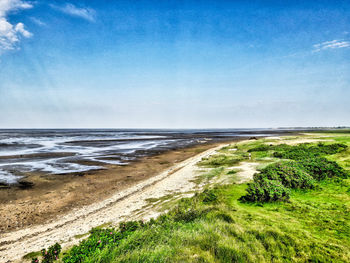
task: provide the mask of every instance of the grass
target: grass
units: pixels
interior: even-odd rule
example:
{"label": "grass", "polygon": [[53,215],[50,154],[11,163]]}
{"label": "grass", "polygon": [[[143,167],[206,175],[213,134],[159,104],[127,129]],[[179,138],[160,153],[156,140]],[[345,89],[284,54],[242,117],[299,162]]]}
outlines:
{"label": "grass", "polygon": [[[129,227],[122,226],[118,229],[100,229],[83,242],[88,242],[89,246],[79,245],[65,253],[63,262],[206,262],[210,263],[219,262],[350,262],[350,179],[342,179],[335,177],[317,181],[314,189],[290,189],[290,199],[286,202],[241,202],[239,199],[246,194],[247,184],[211,185],[209,189],[197,194],[191,198],[183,198],[173,204],[169,211],[158,218],[146,223],[132,222]],[[225,173],[230,174],[229,167],[238,160],[259,162],[264,163],[267,157],[270,163],[280,160],[273,156],[275,150],[251,151],[251,160],[248,159],[248,150],[271,143],[267,138],[243,143],[238,143],[222,149],[218,155],[202,161],[201,165],[214,169],[202,175],[199,182],[208,181]],[[350,156],[348,150],[331,155],[326,155],[327,159],[338,162],[346,170]],[[327,134],[332,141],[350,146],[350,134],[344,133],[339,134]],[[74,261],[74,248],[83,256],[81,261]],[[321,138],[319,133],[312,135],[313,138]]]}
{"label": "grass", "polygon": [[214,156],[216,157],[204,158],[203,158],[199,165],[201,166],[208,167],[213,167],[232,166],[238,163],[242,160],[241,156],[233,155],[222,154],[218,155]]}
{"label": "grass", "polygon": [[31,252],[23,256],[22,258],[26,260],[29,260],[33,258],[38,257],[42,254],[41,253],[40,251],[35,251],[37,252]]}
{"label": "grass", "polygon": [[223,167],[216,167],[218,168],[214,168],[198,176],[193,180],[191,181],[197,184],[205,183],[209,183],[213,178],[221,177],[219,176],[223,173],[224,169]]}
{"label": "grass", "polygon": [[87,233],[83,234],[75,235],[74,238],[79,239],[84,238],[82,237],[86,237],[90,234]]}
{"label": "grass", "polygon": [[293,191],[290,203],[247,204],[239,202],[238,198],[245,192],[246,185],[228,185],[215,188],[218,199],[214,204],[203,202],[202,196],[198,195],[190,199],[182,199],[176,208],[165,216],[135,231],[117,245],[109,246],[89,256],[84,262],[273,262],[348,262],[350,258],[350,197],[349,193],[350,181],[345,179],[341,184],[331,181],[323,182],[317,190],[307,192],[301,191]]}

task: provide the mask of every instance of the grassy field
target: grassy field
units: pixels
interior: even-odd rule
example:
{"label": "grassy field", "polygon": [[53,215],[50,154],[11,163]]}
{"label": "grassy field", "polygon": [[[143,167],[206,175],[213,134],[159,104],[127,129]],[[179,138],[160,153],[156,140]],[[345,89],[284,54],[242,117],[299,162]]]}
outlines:
{"label": "grassy field", "polygon": [[[214,169],[201,177],[208,182],[207,189],[191,198],[184,198],[177,202],[169,212],[150,222],[134,222],[124,223],[117,229],[97,229],[92,231],[90,237],[71,249],[62,253],[59,260],[66,262],[350,262],[350,179],[339,177],[337,173],[328,173],[328,177],[314,180],[314,185],[310,190],[300,186],[288,188],[289,196],[287,200],[278,201],[243,202],[239,199],[247,194],[248,184],[236,184],[232,183],[223,185],[212,183],[216,176],[239,176],[239,172],[230,168],[242,162],[259,162],[264,176],[264,168],[275,175],[275,170],[268,169],[274,163],[283,161],[280,156],[292,156],[290,163],[301,163],[296,167],[304,173],[315,176],[298,158],[306,153],[317,160],[322,157],[330,161],[337,161],[345,175],[350,169],[350,133],[344,133],[322,133],[300,136],[286,137],[280,140],[272,139],[262,139],[234,144],[220,150],[220,154],[201,161],[200,166]],[[345,149],[326,146],[336,143],[349,146]],[[294,146],[280,146],[281,143],[286,143]],[[310,144],[295,146],[303,142],[309,142]],[[253,177],[256,184],[261,177]],[[317,140],[322,140],[323,145],[318,145]],[[331,170],[335,166],[326,166]],[[278,169],[278,177],[282,174]]]}

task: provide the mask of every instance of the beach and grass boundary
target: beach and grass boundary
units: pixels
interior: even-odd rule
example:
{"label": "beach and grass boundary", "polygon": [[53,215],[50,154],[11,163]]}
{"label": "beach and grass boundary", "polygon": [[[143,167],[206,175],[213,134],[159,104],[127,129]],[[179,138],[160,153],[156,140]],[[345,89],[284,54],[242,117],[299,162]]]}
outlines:
{"label": "beach and grass boundary", "polygon": [[[120,224],[120,228],[91,230],[91,235],[77,246],[63,252],[60,259],[64,262],[270,262],[348,262],[350,258],[350,198],[349,159],[350,133],[324,133],[301,136],[286,137],[279,140],[263,139],[234,144],[220,150],[219,154],[202,161],[201,166],[215,168],[216,176],[235,176],[240,173],[230,173],[232,166],[250,157],[252,161],[260,163],[261,173],[256,175],[253,182],[249,184],[208,184],[207,189],[191,198],[183,198],[168,212],[147,222],[135,221]],[[288,192],[288,198],[279,198],[279,188],[268,187],[264,190],[264,184],[260,185],[269,198],[258,200],[251,200],[242,197],[249,195],[252,184],[257,184],[260,180],[275,181]],[[305,159],[305,154],[317,162],[311,167],[303,166],[300,162]],[[274,198],[275,189],[277,198]],[[339,163],[333,161],[340,159]],[[323,172],[314,173],[319,170]]]}

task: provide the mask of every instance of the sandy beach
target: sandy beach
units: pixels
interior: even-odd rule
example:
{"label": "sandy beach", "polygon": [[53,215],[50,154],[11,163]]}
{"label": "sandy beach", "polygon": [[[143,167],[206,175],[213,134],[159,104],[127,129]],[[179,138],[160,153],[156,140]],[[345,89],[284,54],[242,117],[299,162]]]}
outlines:
{"label": "sandy beach", "polygon": [[84,206],[104,200],[116,192],[126,189],[141,182],[174,165],[188,158],[217,145],[217,143],[212,144],[203,144],[192,147],[170,151],[157,155],[145,157],[133,162],[128,165],[109,165],[106,170],[92,171],[78,174],[56,175],[52,175],[34,174],[30,176],[30,181],[35,185],[31,188],[23,189],[16,187],[5,188],[0,190],[0,232],[2,233],[54,220],[58,216],[66,213],[75,208]]}

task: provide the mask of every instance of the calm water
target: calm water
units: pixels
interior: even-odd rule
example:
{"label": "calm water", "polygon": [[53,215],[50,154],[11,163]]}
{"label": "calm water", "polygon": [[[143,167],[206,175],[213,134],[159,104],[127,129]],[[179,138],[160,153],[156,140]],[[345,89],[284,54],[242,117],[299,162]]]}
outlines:
{"label": "calm water", "polygon": [[98,169],[104,169],[107,164],[117,164],[122,165],[142,156],[160,152],[165,150],[184,147],[212,140],[224,140],[247,136],[262,136],[276,134],[277,130],[246,130],[233,129],[229,130],[94,130],[80,130],[76,129],[66,130],[34,130],[25,129],[21,130],[0,130],[0,182],[10,184],[15,183],[29,172],[42,172],[52,174],[61,174],[79,172]]}

